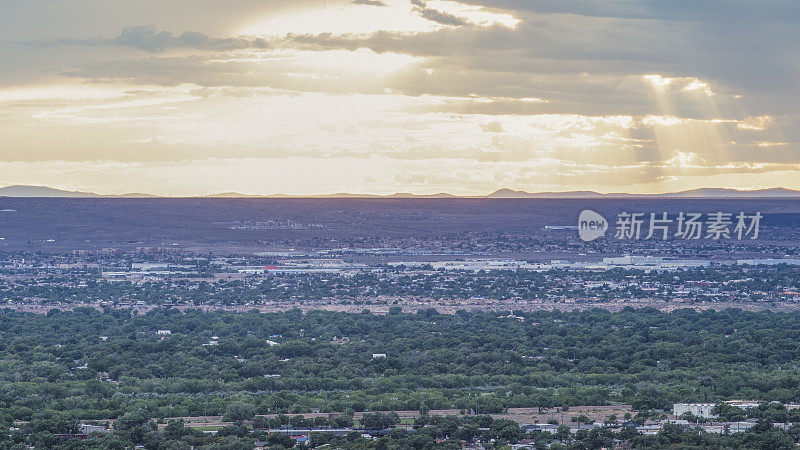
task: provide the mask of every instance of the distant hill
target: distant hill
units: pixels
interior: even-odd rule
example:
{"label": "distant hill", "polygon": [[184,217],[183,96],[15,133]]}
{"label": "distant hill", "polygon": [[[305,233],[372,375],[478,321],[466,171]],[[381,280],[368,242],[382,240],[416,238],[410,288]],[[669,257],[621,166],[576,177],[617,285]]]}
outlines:
{"label": "distant hill", "polygon": [[76,198],[91,197],[95,198],[100,196],[96,194],[85,192],[61,190],[43,186],[33,186],[14,185],[0,188],[0,196],[13,197],[71,197]]}
{"label": "distant hill", "polygon": [[13,186],[0,187],[0,197],[29,197],[66,198],[150,198],[157,197],[149,194],[131,193],[116,195],[103,195],[87,192],[62,190],[43,186],[11,185]]}
{"label": "distant hill", "polygon": [[[243,194],[235,192],[223,192],[225,193],[220,193],[201,196],[201,198],[261,198],[265,196]],[[281,197],[279,194],[274,197]],[[273,197],[272,195],[268,197]]]}
{"label": "distant hill", "polygon": [[800,191],[783,188],[774,188],[755,190],[742,190],[719,188],[701,188],[691,190],[683,191],[672,194],[658,194],[662,197],[687,197],[710,198],[789,198],[800,197]]}
{"label": "distant hill", "polygon": [[486,198],[599,198],[607,195],[593,191],[578,191],[556,192],[547,192],[531,193],[523,191],[508,189],[500,189],[486,196]]}
{"label": "distant hill", "polygon": [[[31,197],[54,198],[159,198],[155,195],[138,193],[130,193],[115,195],[104,195],[88,192],[63,190],[44,186],[13,185],[0,188],[0,197]],[[236,192],[224,192],[197,197],[204,198],[457,198],[457,196],[447,193],[425,194],[397,193],[389,195],[343,193],[338,193],[321,195],[299,196],[280,194],[260,195],[244,194]]]}
{"label": "distant hill", "polygon": [[[741,190],[722,188],[704,188],[688,190],[671,193],[650,194],[602,193],[591,191],[541,192],[533,193],[503,188],[485,196],[463,197],[447,193],[423,194],[399,193],[387,195],[341,193],[319,195],[297,196],[281,194],[261,195],[243,194],[235,192],[227,192],[201,196],[201,198],[370,198],[423,199],[446,198],[484,198],[497,199],[544,198],[568,199],[591,198],[603,199],[614,198],[800,198],[800,191],[783,188],[774,188],[755,190]],[[158,198],[158,196],[140,193],[131,193],[115,195],[103,195],[89,192],[62,190],[44,186],[13,185],[0,188],[0,197],[36,197],[59,198]]]}
{"label": "distant hill", "polygon": [[390,198],[458,198],[458,196],[452,194],[446,193],[424,194],[399,193],[398,193],[386,196]]}
{"label": "distant hill", "polygon": [[213,194],[202,197],[219,198],[459,198],[458,196],[447,193],[424,194],[398,193],[388,195],[366,194],[340,193],[318,195],[296,196],[281,194],[258,195],[242,194],[234,192],[227,192],[225,193]]}
{"label": "distant hill", "polygon": [[775,188],[755,190],[741,190],[722,188],[702,188],[671,193],[649,194],[611,193],[606,194],[590,191],[545,192],[533,193],[508,189],[501,189],[486,196],[488,198],[800,198],[800,191],[783,188]]}

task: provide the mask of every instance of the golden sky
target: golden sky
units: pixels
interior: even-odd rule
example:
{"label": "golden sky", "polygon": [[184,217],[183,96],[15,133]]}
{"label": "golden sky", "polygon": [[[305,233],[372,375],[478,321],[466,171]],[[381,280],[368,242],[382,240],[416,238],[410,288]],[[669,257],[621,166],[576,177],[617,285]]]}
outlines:
{"label": "golden sky", "polygon": [[704,187],[762,188],[777,187],[800,188],[800,149],[797,145],[800,3],[776,1],[730,1],[724,11],[705,1],[401,0],[245,0],[225,2],[207,0],[71,1],[6,2],[0,23],[0,185],[27,184],[111,194],[131,192],[183,196],[235,191],[246,194],[411,193],[485,194],[500,188],[535,191],[665,192]]}

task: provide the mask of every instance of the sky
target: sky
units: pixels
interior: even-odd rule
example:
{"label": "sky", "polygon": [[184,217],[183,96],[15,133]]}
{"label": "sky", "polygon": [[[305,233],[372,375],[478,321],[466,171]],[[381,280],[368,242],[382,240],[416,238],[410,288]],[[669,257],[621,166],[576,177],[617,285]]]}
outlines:
{"label": "sky", "polygon": [[777,1],[627,0],[139,0],[0,0],[0,185],[27,184],[111,194],[135,192],[179,197],[220,193],[312,195],[346,192],[482,195],[504,187],[532,192],[582,190],[605,192],[655,193],[707,187],[750,189],[781,187],[800,189],[800,2]]}

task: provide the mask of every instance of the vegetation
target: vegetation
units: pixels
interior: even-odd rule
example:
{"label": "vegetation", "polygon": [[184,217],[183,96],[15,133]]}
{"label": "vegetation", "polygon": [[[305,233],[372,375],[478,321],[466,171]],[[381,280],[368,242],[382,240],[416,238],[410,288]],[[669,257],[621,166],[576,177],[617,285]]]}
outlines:
{"label": "vegetation", "polygon": [[[800,276],[800,267],[784,264],[760,267],[736,266],[689,268],[673,271],[650,271],[618,268],[600,272],[556,269],[541,272],[529,270],[454,271],[434,270],[430,267],[376,266],[379,272],[365,271],[354,273],[275,273],[232,280],[207,281],[224,272],[205,261],[193,261],[186,272],[154,275],[140,282],[99,280],[100,271],[80,271],[40,277],[38,270],[8,270],[8,274],[25,276],[0,282],[3,291],[0,306],[8,302],[23,303],[33,299],[42,304],[73,304],[79,301],[94,302],[162,304],[255,305],[270,302],[330,302],[353,304],[384,303],[404,298],[420,298],[428,300],[455,300],[475,298],[562,301],[567,298],[586,302],[645,298],[670,301],[677,297],[690,302],[714,301],[763,302],[794,301]],[[264,264],[264,259],[254,259],[249,264]]]}
{"label": "vegetation", "polygon": [[[618,313],[596,310],[581,312],[540,311],[439,314],[434,309],[406,315],[396,307],[384,316],[316,311],[303,315],[297,310],[279,314],[154,310],[138,317],[120,310],[98,311],[86,308],[70,312],[52,311],[46,315],[0,310],[0,424],[27,421],[10,438],[15,441],[51,446],[52,435],[73,433],[78,422],[116,420],[114,428],[121,431],[102,439],[103,444],[179,440],[191,445],[216,445],[224,439],[234,442],[264,438],[257,429],[278,426],[353,426],[352,411],[381,411],[454,409],[485,414],[513,407],[565,407],[576,405],[632,404],[644,416],[648,410],[669,409],[673,402],[718,402],[735,397],[789,403],[797,400],[800,387],[800,313],[679,310],[671,313],[628,308]],[[437,420],[426,414],[414,433],[398,430],[384,440],[386,444],[423,448],[437,439],[446,441],[477,426],[469,417]],[[629,437],[638,445],[750,446],[749,434],[734,437],[710,436],[676,428],[655,437]],[[212,437],[176,425],[158,432],[151,420],[216,414],[239,424]],[[748,414],[765,422],[800,422],[797,412],[767,405]],[[255,416],[282,413],[309,413],[315,411],[346,414],[327,420],[265,418]],[[357,425],[369,428],[391,427],[399,422],[396,416],[370,414]],[[795,442],[794,432],[766,429],[760,434],[780,442]],[[610,428],[572,441],[619,439]],[[510,442],[519,437],[503,425],[492,437]],[[720,405],[718,414],[738,420],[742,413]],[[325,435],[314,442],[339,439]],[[461,420],[453,432],[449,421]],[[360,438],[345,438],[354,445]],[[449,433],[434,429],[447,426]]]}

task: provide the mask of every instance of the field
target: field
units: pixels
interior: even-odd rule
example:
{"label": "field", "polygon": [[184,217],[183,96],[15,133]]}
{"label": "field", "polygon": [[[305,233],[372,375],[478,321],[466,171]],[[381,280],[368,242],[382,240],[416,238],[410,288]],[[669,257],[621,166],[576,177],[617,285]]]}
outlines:
{"label": "field", "polygon": [[[622,418],[626,412],[635,414],[630,405],[598,406],[584,406],[580,405],[569,407],[566,412],[556,408],[546,408],[542,410],[538,408],[509,408],[504,413],[488,414],[495,419],[505,419],[514,421],[521,424],[530,423],[544,423],[555,420],[561,423],[571,423],[571,418],[585,415],[596,422],[601,422],[612,414]],[[224,416],[195,416],[191,417],[166,417],[158,427],[163,429],[170,420],[183,420],[185,426],[202,430],[207,429],[216,429],[234,424],[224,420]],[[415,418],[420,416],[419,411],[414,410],[396,411],[402,421],[411,424]],[[300,415],[308,419],[313,419],[317,417],[331,418],[340,416],[340,413],[306,413],[304,414],[287,414],[288,417]],[[464,414],[464,411],[453,409],[428,411],[430,415],[447,416]],[[355,412],[353,418],[357,420],[364,416],[364,412]],[[277,415],[259,415],[259,417],[272,418]]]}

